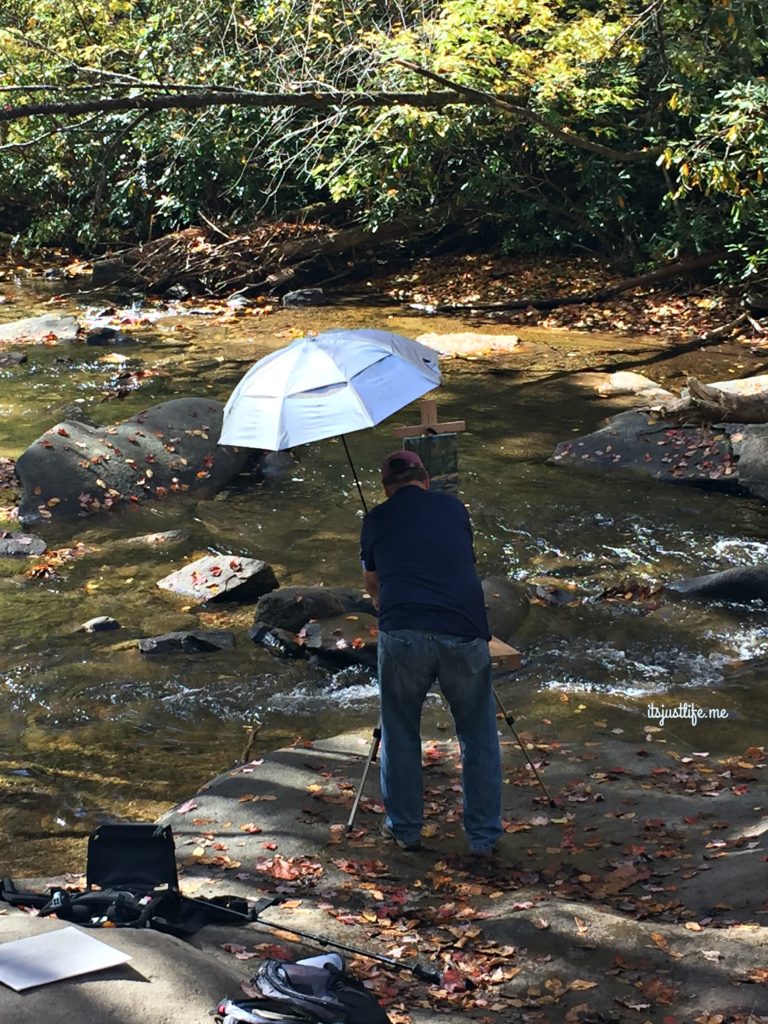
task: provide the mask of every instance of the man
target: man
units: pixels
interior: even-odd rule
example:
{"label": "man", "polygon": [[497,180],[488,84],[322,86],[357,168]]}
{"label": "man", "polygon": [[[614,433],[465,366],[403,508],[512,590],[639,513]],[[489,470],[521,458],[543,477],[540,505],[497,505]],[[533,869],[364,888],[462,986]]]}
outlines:
{"label": "man", "polygon": [[419,850],[423,816],[420,725],[423,702],[436,679],[451,708],[461,749],[463,774],[464,826],[472,853],[488,857],[500,836],[501,766],[488,645],[489,633],[483,594],[475,569],[471,525],[465,505],[451,494],[429,490],[429,477],[419,457],[412,451],[395,451],[382,464],[382,482],[387,500],[367,513],[362,526],[361,549],[365,586],[379,610],[378,673],[381,702],[381,785],[387,815],[381,832],[406,850]]}

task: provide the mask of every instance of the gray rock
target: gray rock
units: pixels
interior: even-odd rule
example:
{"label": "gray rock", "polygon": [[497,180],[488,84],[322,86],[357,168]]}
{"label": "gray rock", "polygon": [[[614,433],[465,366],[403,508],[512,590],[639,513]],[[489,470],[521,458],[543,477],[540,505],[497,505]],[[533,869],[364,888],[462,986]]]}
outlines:
{"label": "gray rock", "polygon": [[47,548],[46,542],[38,536],[17,532],[9,532],[1,531],[0,536],[0,557],[35,557],[41,555]]}
{"label": "gray rock", "polygon": [[255,622],[261,621],[269,625],[297,633],[310,619],[328,618],[342,614],[345,610],[342,600],[330,588],[316,587],[285,587],[259,598],[255,613]]}
{"label": "gray rock", "polygon": [[372,600],[361,590],[356,588],[331,587],[327,589],[336,596],[340,601],[342,605],[344,613],[362,613],[371,615],[375,615],[376,613]]}
{"label": "gray rock", "polygon": [[138,641],[138,647],[141,653],[147,655],[159,655],[178,652],[195,654],[224,650],[235,649],[235,637],[232,632],[224,630],[191,630],[189,631],[176,631],[149,638],[143,638]]}
{"label": "gray rock", "polygon": [[127,545],[135,546],[162,547],[179,544],[189,539],[189,534],[179,530],[169,530],[128,538],[123,543]]}
{"label": "gray rock", "polygon": [[156,585],[161,588],[201,603],[232,601],[250,601],[258,599],[279,586],[272,567],[264,561],[230,554],[219,553],[204,556],[161,579]]}
{"label": "gray rock", "polygon": [[9,323],[0,326],[0,341],[30,341],[34,342],[51,341],[71,342],[77,339],[80,324],[74,316],[62,316],[54,314],[46,314],[38,317],[26,318]]}
{"label": "gray rock", "polygon": [[288,308],[312,306],[321,306],[329,304],[327,298],[321,288],[305,288],[287,292],[282,296],[281,303],[284,308]]}
{"label": "gray rock", "polygon": [[309,654],[316,654],[321,662],[334,667],[345,667],[351,665],[362,665],[368,668],[375,668],[377,661],[377,633],[378,619],[372,614],[358,613],[309,622],[301,630],[299,636],[304,643]]}
{"label": "gray rock", "polygon": [[28,362],[28,358],[27,353],[10,350],[12,351],[0,352],[0,368],[5,368],[19,365]]}
{"label": "gray rock", "polygon": [[[733,435],[739,436],[742,444],[747,436],[754,436],[755,427],[751,425],[698,427],[655,419],[645,412],[633,410],[613,417],[599,431],[558,445],[552,457],[553,461],[581,469],[639,472],[668,482],[681,483],[738,491],[742,482],[731,439]],[[768,428],[762,426],[764,438],[758,449],[751,453],[752,473],[755,478],[760,476],[757,464],[764,454],[768,460]],[[768,472],[764,467],[762,476],[768,494]]]}
{"label": "gray rock", "polygon": [[188,492],[199,497],[209,497],[221,490],[249,461],[249,451],[217,446],[224,405],[208,398],[185,398],[172,400],[150,408],[114,426],[94,428],[68,419],[53,426],[18,458],[15,470],[23,488],[19,514],[22,523],[32,523],[42,519],[91,514],[129,500],[135,503]]}
{"label": "gray rock", "polygon": [[266,452],[259,457],[256,471],[258,479],[266,481],[282,480],[294,473],[299,465],[298,461],[290,451],[279,451],[277,452]]}
{"label": "gray rock", "polygon": [[255,621],[249,632],[250,639],[254,644],[263,648],[280,658],[302,658],[307,656],[305,645],[299,642],[296,634],[286,630],[271,626],[261,621]]}
{"label": "gray rock", "polygon": [[738,567],[732,569],[668,583],[664,589],[667,596],[680,598],[745,603],[756,601],[768,601],[768,567]]}
{"label": "gray rock", "polygon": [[82,632],[90,633],[120,629],[122,625],[116,620],[108,616],[99,616],[88,620],[79,627],[77,631]]}
{"label": "gray rock", "polygon": [[132,343],[134,339],[128,335],[120,331],[110,327],[99,327],[88,330],[85,336],[85,340],[86,344],[95,346],[100,345],[108,346]]}
{"label": "gray rock", "polygon": [[530,605],[523,585],[502,576],[489,576],[482,580],[482,586],[490,630],[493,635],[506,642],[512,638],[529,612]]}

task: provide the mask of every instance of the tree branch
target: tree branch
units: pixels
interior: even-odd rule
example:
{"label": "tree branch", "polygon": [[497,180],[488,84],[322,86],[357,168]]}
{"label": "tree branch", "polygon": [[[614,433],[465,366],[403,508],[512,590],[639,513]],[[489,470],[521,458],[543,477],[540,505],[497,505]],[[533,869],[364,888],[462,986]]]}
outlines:
{"label": "tree branch", "polygon": [[605,146],[566,130],[559,128],[540,115],[526,108],[510,102],[488,92],[463,85],[413,63],[395,58],[395,63],[443,86],[454,90],[461,95],[473,100],[475,104],[495,107],[541,128],[549,135],[569,145],[595,154],[613,162],[624,163],[650,162],[657,158],[661,150],[620,151]]}
{"label": "tree branch", "polygon": [[321,111],[336,107],[371,108],[402,105],[430,109],[440,109],[448,105],[465,102],[455,93],[359,93],[343,92],[279,94],[244,91],[209,90],[191,94],[149,96],[141,94],[133,96],[104,97],[78,102],[46,102],[0,107],[0,122],[12,122],[43,115],[64,115],[75,117],[85,114],[122,112],[132,110],[156,111],[177,109],[186,110],[198,110],[213,107],[235,106],[261,108],[293,107]]}

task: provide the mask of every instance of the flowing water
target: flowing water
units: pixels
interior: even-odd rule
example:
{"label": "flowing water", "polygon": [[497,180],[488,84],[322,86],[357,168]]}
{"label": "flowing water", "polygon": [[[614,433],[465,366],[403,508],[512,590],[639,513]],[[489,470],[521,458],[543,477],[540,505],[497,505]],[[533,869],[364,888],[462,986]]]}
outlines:
{"label": "flowing water", "polygon": [[[247,640],[253,607],[192,608],[156,587],[156,580],[210,549],[261,558],[272,564],[281,584],[359,585],[358,539],[361,515],[343,447],[333,439],[298,449],[299,467],[281,482],[239,484],[208,501],[168,500],[108,515],[46,525],[41,531],[51,549],[83,544],[86,551],[62,567],[60,582],[24,579],[29,563],[0,558],[0,846],[5,870],[28,875],[74,867],[82,861],[80,838],[105,818],[153,818],[239,759],[253,724],[261,723],[257,751],[369,724],[376,716],[375,690],[369,675],[355,668],[333,674],[301,662],[279,662]],[[441,419],[468,421],[460,442],[461,494],[472,510],[480,570],[526,581],[546,576],[589,596],[629,578],[648,583],[766,560],[768,549],[763,505],[754,500],[664,485],[640,478],[581,474],[546,462],[557,442],[594,428],[610,410],[568,375],[551,374],[552,366],[589,364],[592,353],[649,351],[649,340],[520,330],[533,344],[516,356],[443,361],[444,384],[438,397]],[[647,717],[648,702],[660,695],[728,710],[728,720],[677,731],[686,742],[734,751],[764,734],[766,669],[733,672],[740,662],[768,655],[768,612],[764,607],[664,604],[653,611],[633,603],[588,602],[572,606],[533,605],[515,641],[525,654],[524,669],[502,687],[516,708],[541,717],[567,696],[576,712],[591,700],[609,723]],[[156,372],[121,401],[101,401],[117,370],[105,349],[81,345],[30,346],[28,364],[0,371],[0,455],[16,457],[75,401],[99,423],[116,422],[169,397],[205,395],[224,401],[246,368],[263,354],[305,333],[335,326],[378,326],[408,335],[465,329],[454,321],[414,316],[395,308],[359,305],[242,317],[227,323],[203,314],[166,317],[134,334],[135,342],[118,350],[135,366]],[[239,642],[234,652],[148,659],[137,652],[136,638],[201,625],[234,629]],[[415,407],[348,439],[369,504],[379,499],[376,465],[395,443],[390,428],[419,418]],[[8,284],[2,320],[47,311],[45,290]],[[90,635],[75,630],[96,615],[113,615],[123,629]],[[106,301],[95,296],[71,296],[55,312],[78,312]],[[173,529],[180,536],[164,544],[148,544],[135,538]]]}

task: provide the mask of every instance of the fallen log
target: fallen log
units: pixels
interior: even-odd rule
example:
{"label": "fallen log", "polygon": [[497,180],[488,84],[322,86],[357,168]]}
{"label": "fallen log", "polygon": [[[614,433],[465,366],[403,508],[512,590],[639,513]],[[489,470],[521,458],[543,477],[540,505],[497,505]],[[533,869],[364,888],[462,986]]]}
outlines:
{"label": "fallen log", "polygon": [[768,393],[744,394],[728,391],[701,383],[696,377],[687,377],[687,394],[679,399],[659,406],[659,410],[665,418],[675,418],[689,422],[726,423],[768,423]]}

